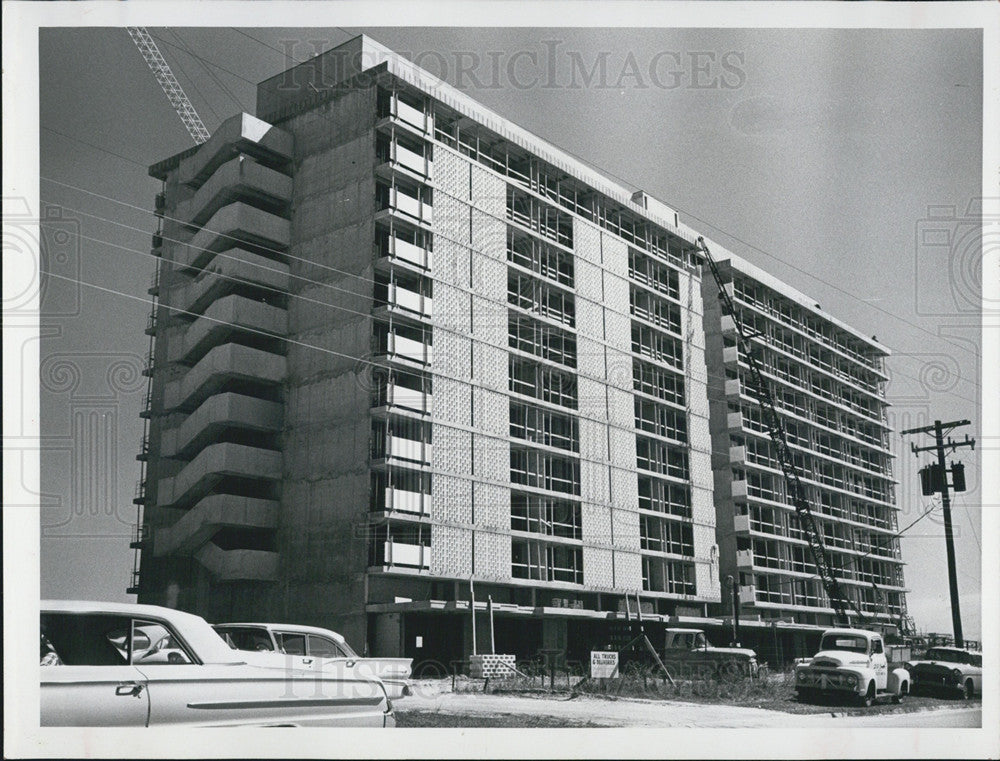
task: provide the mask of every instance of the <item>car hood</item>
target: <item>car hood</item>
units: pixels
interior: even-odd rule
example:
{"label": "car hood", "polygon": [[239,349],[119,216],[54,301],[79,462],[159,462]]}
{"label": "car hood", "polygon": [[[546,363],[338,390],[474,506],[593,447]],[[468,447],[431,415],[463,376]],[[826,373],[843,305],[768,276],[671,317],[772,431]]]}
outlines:
{"label": "car hood", "polygon": [[867,656],[857,653],[849,651],[841,651],[832,650],[818,652],[806,665],[818,667],[829,667],[838,668],[848,666],[867,666],[869,661]]}
{"label": "car hood", "polygon": [[942,670],[951,671],[955,669],[963,671],[969,666],[966,664],[957,663],[946,661],[920,660],[918,661],[910,661],[911,665],[916,668],[931,670]]}

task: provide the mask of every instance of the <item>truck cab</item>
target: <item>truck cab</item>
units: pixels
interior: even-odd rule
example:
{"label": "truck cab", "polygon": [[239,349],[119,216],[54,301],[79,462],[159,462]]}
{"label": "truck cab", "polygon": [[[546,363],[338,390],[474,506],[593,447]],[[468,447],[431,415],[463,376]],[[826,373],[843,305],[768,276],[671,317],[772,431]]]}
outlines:
{"label": "truck cab", "polygon": [[701,675],[740,675],[756,677],[759,669],[755,650],[744,648],[716,647],[711,645],[702,630],[691,628],[666,628],[665,633],[664,661],[667,666],[686,668]]}

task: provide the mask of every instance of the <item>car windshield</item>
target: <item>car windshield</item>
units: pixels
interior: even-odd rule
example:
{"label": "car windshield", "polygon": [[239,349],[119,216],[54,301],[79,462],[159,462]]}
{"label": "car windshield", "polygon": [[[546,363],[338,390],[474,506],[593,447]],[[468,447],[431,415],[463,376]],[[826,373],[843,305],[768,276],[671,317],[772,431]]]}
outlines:
{"label": "car windshield", "polygon": [[928,660],[939,661],[954,663],[970,663],[970,658],[969,654],[962,651],[953,650],[941,648],[932,648],[927,651],[925,658]]}
{"label": "car windshield", "polygon": [[820,650],[835,650],[848,651],[862,653],[867,653],[868,647],[868,641],[866,637],[859,635],[842,634],[830,634],[823,636],[821,644]]}

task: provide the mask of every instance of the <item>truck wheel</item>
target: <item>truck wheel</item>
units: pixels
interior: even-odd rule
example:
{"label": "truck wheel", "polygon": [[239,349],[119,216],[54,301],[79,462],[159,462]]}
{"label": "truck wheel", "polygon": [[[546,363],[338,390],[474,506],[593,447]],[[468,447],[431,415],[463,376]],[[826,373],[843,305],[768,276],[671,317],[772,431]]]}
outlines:
{"label": "truck wheel", "polygon": [[908,686],[906,682],[902,682],[899,688],[899,691],[892,696],[892,702],[895,704],[900,704],[903,700],[906,695],[908,690]]}
{"label": "truck wheel", "polygon": [[964,683],[962,690],[962,700],[970,700],[974,695],[974,686],[971,678]]}
{"label": "truck wheel", "polygon": [[860,699],[861,705],[866,708],[870,707],[874,704],[876,697],[876,690],[874,682],[870,682],[866,692]]}

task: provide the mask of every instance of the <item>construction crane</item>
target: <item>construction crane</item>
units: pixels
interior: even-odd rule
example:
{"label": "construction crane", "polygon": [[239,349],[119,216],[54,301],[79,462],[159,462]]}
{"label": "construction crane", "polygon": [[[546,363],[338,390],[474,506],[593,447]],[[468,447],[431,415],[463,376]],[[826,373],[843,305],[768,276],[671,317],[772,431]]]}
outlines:
{"label": "construction crane", "polygon": [[[807,539],[810,552],[827,596],[835,612],[839,623],[850,625],[849,599],[834,574],[830,554],[825,546],[807,501],[789,445],[783,422],[777,411],[771,391],[760,370],[751,339],[761,337],[759,333],[745,328],[723,280],[719,269],[702,237],[697,237],[697,249],[708,263],[717,286],[724,314],[732,318],[740,345],[746,358],[749,369],[750,390],[757,401],[763,414],[763,421],[780,463],[788,495],[791,499],[801,528]],[[859,616],[863,618],[861,611],[856,608]]]}
{"label": "construction crane", "polygon": [[210,137],[210,133],[205,126],[168,65],[156,44],[144,27],[126,27],[131,38],[139,50],[172,105],[178,114],[196,144],[204,143]]}

